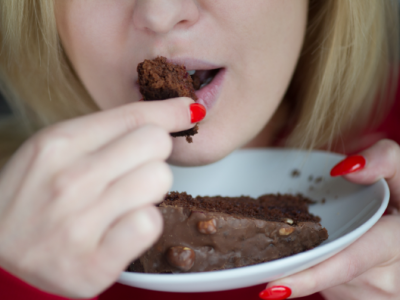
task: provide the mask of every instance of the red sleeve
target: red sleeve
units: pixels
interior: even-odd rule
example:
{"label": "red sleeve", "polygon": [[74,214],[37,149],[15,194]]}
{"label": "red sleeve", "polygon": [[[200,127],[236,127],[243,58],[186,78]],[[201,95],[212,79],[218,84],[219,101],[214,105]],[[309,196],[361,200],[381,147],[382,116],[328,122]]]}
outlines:
{"label": "red sleeve", "polygon": [[[52,295],[41,291],[29,285],[7,272],[0,268],[0,299],[3,300],[70,300],[70,299]],[[92,300],[97,300],[97,297]]]}
{"label": "red sleeve", "polygon": [[[265,288],[266,284],[259,285],[251,287],[233,290],[203,293],[172,293],[158,292],[135,288],[120,284],[116,284],[99,296],[99,300],[133,300],[131,299],[150,300],[158,299],[167,300],[223,300],[227,299],[232,300],[260,300],[258,294]],[[295,299],[312,300],[324,300],[323,296],[317,294],[306,297],[298,298]]]}

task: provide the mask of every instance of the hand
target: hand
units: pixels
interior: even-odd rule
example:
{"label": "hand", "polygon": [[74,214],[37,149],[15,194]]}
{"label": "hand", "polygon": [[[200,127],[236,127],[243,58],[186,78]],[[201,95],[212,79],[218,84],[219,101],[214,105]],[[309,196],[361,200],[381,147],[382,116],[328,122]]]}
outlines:
{"label": "hand", "polygon": [[[389,214],[384,216],[365,234],[347,248],[322,263],[296,274],[269,283],[267,288],[272,288],[262,293],[269,296],[262,299],[285,299],[284,294],[289,295],[291,289],[291,298],[301,297],[322,291],[323,296],[328,300],[338,299],[342,300],[361,299],[399,299],[400,291],[400,236],[399,232],[400,224],[400,217],[398,213],[400,209],[400,148],[395,142],[388,140],[382,140],[360,154],[365,158],[366,165],[358,164],[358,171],[343,175],[349,181],[360,184],[371,184],[382,178],[386,179],[390,189],[391,197],[388,209]],[[351,167],[348,163],[346,168],[350,171]],[[273,298],[272,294],[279,295],[282,296]],[[339,167],[342,171],[346,174],[345,169]]]}
{"label": "hand", "polygon": [[43,130],[28,141],[19,149],[0,174],[0,266],[25,281],[42,290],[59,295],[78,298],[94,296],[112,284],[132,260],[136,258],[155,242],[162,230],[162,217],[153,204],[162,200],[172,184],[172,174],[165,161],[171,153],[172,143],[169,133],[192,128],[191,115],[193,111],[192,100],[185,97],[163,101],[141,102],[63,122]]}

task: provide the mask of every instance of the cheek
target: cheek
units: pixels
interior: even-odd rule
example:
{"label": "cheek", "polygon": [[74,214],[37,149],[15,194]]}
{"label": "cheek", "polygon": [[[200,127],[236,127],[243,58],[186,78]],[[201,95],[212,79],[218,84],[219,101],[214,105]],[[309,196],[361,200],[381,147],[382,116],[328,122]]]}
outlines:
{"label": "cheek", "polygon": [[127,45],[131,19],[133,7],[125,1],[102,1],[87,0],[83,1],[56,1],[65,3],[56,6],[57,26],[63,46],[76,72],[91,96],[102,110],[140,99],[135,87],[134,71],[127,62]]}

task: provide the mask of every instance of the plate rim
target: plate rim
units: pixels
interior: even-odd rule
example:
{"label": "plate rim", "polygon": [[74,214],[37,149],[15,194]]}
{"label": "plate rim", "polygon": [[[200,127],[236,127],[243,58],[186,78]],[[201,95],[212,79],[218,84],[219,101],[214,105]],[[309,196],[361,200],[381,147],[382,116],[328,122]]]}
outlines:
{"label": "plate rim", "polygon": [[[175,289],[156,288],[142,287],[150,281],[155,281],[159,284],[168,284],[179,285],[187,283],[200,283],[205,284],[208,282],[214,282],[223,278],[223,280],[236,279],[247,275],[243,273],[259,274],[265,272],[265,268],[272,269],[277,269],[279,263],[279,268],[285,267],[295,264],[299,259],[304,262],[309,262],[316,257],[324,257],[324,261],[352,244],[371,228],[378,221],[385,211],[389,202],[390,192],[388,185],[385,179],[381,179],[370,186],[383,184],[383,199],[379,199],[381,202],[380,206],[374,214],[365,222],[350,232],[332,241],[301,253],[271,261],[243,267],[209,272],[186,273],[178,274],[155,274],[128,272],[123,271],[116,282],[134,287],[152,290],[170,292],[208,292],[226,290],[228,289],[211,289],[207,290],[203,289],[195,290]],[[300,150],[293,148],[274,148],[272,149],[240,149],[232,152],[229,156],[235,153],[256,152],[299,152],[303,154],[317,153],[334,156],[338,158],[342,158],[347,156],[341,154],[322,150]],[[238,286],[235,288],[241,288],[249,285]],[[137,283],[135,286],[131,283]],[[179,166],[173,167],[184,168]],[[318,262],[311,266],[320,263]],[[207,277],[203,276],[206,273]],[[207,165],[199,167],[206,167]]]}

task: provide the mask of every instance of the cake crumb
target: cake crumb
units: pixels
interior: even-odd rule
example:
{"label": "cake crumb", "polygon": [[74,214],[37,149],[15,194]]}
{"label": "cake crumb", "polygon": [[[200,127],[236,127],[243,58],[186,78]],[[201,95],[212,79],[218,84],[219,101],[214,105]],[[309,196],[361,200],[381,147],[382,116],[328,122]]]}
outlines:
{"label": "cake crumb", "polygon": [[300,177],[301,174],[299,170],[298,169],[294,169],[291,174],[291,175],[293,178]]}
{"label": "cake crumb", "polygon": [[322,178],[324,177],[320,176],[315,179],[315,183],[319,183],[324,179]]}

